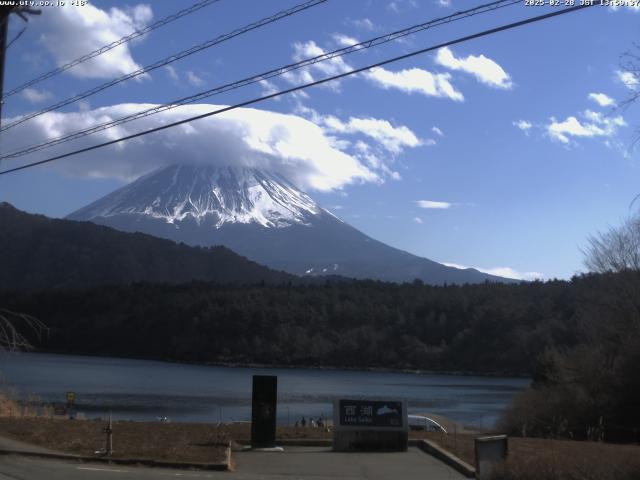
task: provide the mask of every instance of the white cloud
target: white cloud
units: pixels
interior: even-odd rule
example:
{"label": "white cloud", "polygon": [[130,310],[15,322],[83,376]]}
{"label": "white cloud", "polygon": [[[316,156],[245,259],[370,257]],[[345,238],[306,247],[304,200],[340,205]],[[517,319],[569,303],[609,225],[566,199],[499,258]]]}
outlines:
{"label": "white cloud", "polygon": [[415,217],[414,216],[413,221],[418,224],[422,224],[424,223],[422,219],[419,217]]}
{"label": "white cloud", "polygon": [[[313,82],[315,79],[312,73],[314,71],[319,72],[324,77],[332,76],[353,70],[341,57],[334,57],[333,59],[315,63],[307,67],[292,71],[287,72],[282,76],[285,80],[294,85]],[[299,62],[306,59],[322,55],[327,52],[312,41],[307,42],[297,42],[293,44],[294,52],[292,57],[295,62]],[[337,80],[320,85],[323,87],[339,91],[341,83]]]}
{"label": "white cloud", "polygon": [[445,136],[441,129],[436,126],[433,126],[431,129],[432,132],[441,137]]}
{"label": "white cloud", "polygon": [[563,143],[567,144],[571,141],[568,136],[575,136],[590,137],[596,135],[601,135],[602,131],[598,127],[591,125],[583,125],[575,116],[571,116],[562,122],[558,122],[554,117],[551,122],[547,127],[548,134],[554,139],[558,140]]}
{"label": "white cloud", "polygon": [[452,203],[440,201],[423,200],[419,200],[415,202],[420,208],[429,209],[447,209],[451,207]]}
{"label": "white cloud", "polygon": [[351,21],[352,24],[356,27],[362,30],[365,30],[370,31],[374,29],[374,25],[372,21],[370,19],[366,18],[361,18],[363,19],[356,19]]}
{"label": "white cloud", "polygon": [[447,7],[451,6],[452,3],[451,0],[438,0],[438,4],[443,7]]}
{"label": "white cloud", "polygon": [[203,79],[194,72],[190,70],[185,73],[188,82],[193,86],[201,86],[205,83]]}
{"label": "white cloud", "polygon": [[[390,152],[396,154],[401,153],[404,148],[413,148],[421,145],[422,143],[415,133],[405,126],[394,127],[391,123],[385,120],[368,117],[364,118],[351,117],[348,122],[344,122],[334,116],[326,116],[322,118],[323,125],[331,132],[348,133],[360,133],[374,139]],[[361,144],[358,148],[362,149]]]}
{"label": "white cloud", "polygon": [[81,100],[77,102],[78,110],[84,112],[88,111],[91,109],[91,105],[89,101],[85,99],[86,100]]}
{"label": "white cloud", "polygon": [[[306,42],[297,42],[293,44],[293,58],[297,63],[307,58],[314,57],[327,53],[312,40]],[[326,75],[335,75],[341,73],[347,72],[351,69],[340,56],[327,61],[315,63],[310,67]]]}
{"label": "white cloud", "polygon": [[637,89],[640,85],[640,79],[634,73],[627,71],[623,71],[617,70],[616,75],[617,79],[626,86],[631,89]]}
{"label": "white cloud", "polygon": [[478,56],[470,55],[465,58],[457,58],[447,46],[438,50],[436,58],[437,63],[450,69],[463,71],[472,74],[481,82],[496,88],[506,89],[510,89],[514,86],[510,77],[499,64],[483,55]]}
{"label": "white cloud", "polygon": [[175,81],[179,81],[179,78],[176,69],[171,65],[166,65],[165,68],[170,78]]}
{"label": "white cloud", "polygon": [[340,46],[345,47],[351,46],[360,43],[360,41],[356,38],[341,34],[336,33],[332,35],[333,40]]}
{"label": "white cloud", "polygon": [[[343,120],[333,115],[322,115],[315,110],[299,103],[296,107],[295,112],[303,116],[322,128],[337,148],[350,149],[359,160],[376,171],[385,175],[394,180],[401,180],[400,174],[390,168],[390,164],[394,162],[395,155],[402,153],[407,148],[414,148],[425,144],[410,128],[403,125],[393,125],[387,120],[370,117],[351,117],[347,120]],[[359,139],[354,143],[343,138],[335,137],[339,135],[360,135],[368,137],[374,141],[369,143]]]}
{"label": "white cloud", "polygon": [[[336,57],[326,61],[320,62],[313,64],[310,68],[318,71],[328,76],[331,76],[349,71],[352,69],[348,66],[341,57]],[[293,44],[294,50],[293,59],[297,62],[301,61],[307,58],[313,57],[325,54],[327,52],[320,47],[313,41],[302,42],[304,43],[297,42]]]}
{"label": "white cloud", "polygon": [[53,96],[51,92],[43,90],[38,90],[34,88],[26,88],[21,93],[22,97],[31,103],[39,103],[45,101],[49,99]]}
{"label": "white cloud", "polygon": [[419,6],[415,0],[393,0],[387,5],[387,9],[395,13],[402,13],[407,11],[413,9],[417,8]]}
{"label": "white cloud", "polygon": [[455,101],[463,101],[464,97],[461,92],[457,91],[450,81],[451,76],[447,73],[441,74],[434,74],[428,71],[417,68],[406,69],[395,72],[379,67],[370,70],[364,74],[366,78],[385,89],[395,88],[407,93],[420,93],[424,95],[451,99]]}
{"label": "white cloud", "polygon": [[512,122],[513,125],[519,129],[523,131],[528,135],[529,131],[533,126],[533,124],[526,120],[521,120],[523,119],[516,121]]}
{"label": "white cloud", "polygon": [[[267,80],[261,80],[260,79],[259,84],[262,88],[262,95],[264,96],[271,95],[278,92],[279,90],[275,84],[274,83]],[[278,101],[281,100],[281,97],[274,97],[273,99]]]}
{"label": "white cloud", "polygon": [[[311,74],[307,69],[301,69],[296,71],[291,71],[285,72],[281,77],[293,85],[296,85],[313,82],[315,80]],[[299,91],[294,93],[300,93],[304,94],[303,98],[306,96],[306,92],[303,91]]]}
{"label": "white cloud", "polygon": [[430,138],[428,139],[427,139],[422,143],[426,146],[434,146],[437,144],[436,140]]}
{"label": "white cloud", "polygon": [[506,278],[509,278],[519,280],[527,280],[531,281],[536,280],[540,280],[544,278],[544,274],[537,272],[521,272],[509,267],[498,267],[488,268],[470,267],[454,263],[440,262],[444,265],[460,269],[464,269],[473,268],[481,272]]}
{"label": "white cloud", "polygon": [[620,127],[626,126],[623,116],[607,117],[597,112],[587,110],[581,114],[586,120],[581,121],[573,115],[560,122],[552,116],[551,121],[547,126],[547,133],[553,139],[559,141],[564,144],[569,144],[571,141],[570,137],[582,137],[586,138],[593,137],[611,137],[615,135]]}
{"label": "white cloud", "polygon": [[589,99],[595,102],[602,107],[605,107],[610,106],[615,104],[615,102],[612,98],[607,95],[603,93],[590,93],[588,96]]}
{"label": "white cloud", "polygon": [[[450,83],[451,75],[447,73],[434,73],[418,68],[407,69],[394,72],[378,66],[356,76],[367,79],[376,86],[385,89],[397,89],[407,93],[419,93],[424,95],[451,99],[455,101],[464,101],[464,96]],[[352,67],[340,57],[335,57],[329,60],[315,63],[307,67],[285,73],[281,76],[288,82],[294,85],[314,82],[316,80],[315,73],[319,73],[321,77],[332,76],[352,71]],[[325,54],[325,50],[312,41],[306,42],[297,42],[293,44],[294,52],[292,57],[294,61],[298,62],[308,58],[316,57]],[[333,34],[333,40],[341,45],[351,45],[358,43],[357,39],[340,34]],[[340,79],[321,85],[335,91],[340,91]]]}
{"label": "white cloud", "polygon": [[[107,12],[88,3],[82,7],[73,7],[69,1],[66,5],[46,10],[46,15],[32,18],[33,27],[40,32],[40,42],[53,56],[57,65],[61,66],[87,53],[97,49],[147,25],[152,19],[152,11],[150,6],[141,4],[128,9],[112,8]],[[67,72],[72,75],[83,78],[108,78],[126,74],[141,68],[133,59],[130,50],[131,42],[116,47],[102,54],[71,68]]]}
{"label": "white cloud", "polygon": [[544,275],[542,273],[533,271],[531,272],[521,272],[514,269],[510,267],[492,267],[494,268],[478,269],[478,270],[485,273],[502,277],[515,279],[522,280],[539,280],[544,278]]}
{"label": "white cloud", "polygon": [[[94,151],[90,154],[71,158],[49,164],[49,168],[55,168],[74,176],[130,180],[163,166],[175,163],[193,163],[255,167],[276,171],[304,189],[326,191],[337,189],[349,184],[367,182],[382,182],[388,165],[383,163],[377,170],[364,164],[360,159],[337,148],[321,127],[299,116],[249,108],[241,108],[187,124]],[[152,104],[120,104],[84,112],[50,112],[36,118],[26,126],[19,125],[5,141],[7,151],[29,143],[39,142],[67,133],[154,107]],[[183,106],[110,129],[82,139],[73,144],[75,149],[106,141],[220,108],[215,105],[197,104]],[[69,146],[61,146],[31,155],[25,161],[35,161],[69,150]]]}

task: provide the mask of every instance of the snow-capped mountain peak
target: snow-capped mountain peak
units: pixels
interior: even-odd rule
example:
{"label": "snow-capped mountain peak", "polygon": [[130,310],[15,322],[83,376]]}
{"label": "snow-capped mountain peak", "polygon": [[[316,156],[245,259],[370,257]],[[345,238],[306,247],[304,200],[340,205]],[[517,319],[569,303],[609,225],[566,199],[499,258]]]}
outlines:
{"label": "snow-capped mountain peak", "polygon": [[135,214],[158,219],[171,224],[193,219],[198,225],[205,221],[218,229],[227,223],[257,224],[267,228],[280,228],[298,224],[306,225],[312,216],[327,212],[319,207],[312,199],[278,174],[252,168],[179,165],[172,165],[147,175],[74,213],[70,218],[89,219],[100,217],[106,218],[124,214]]}

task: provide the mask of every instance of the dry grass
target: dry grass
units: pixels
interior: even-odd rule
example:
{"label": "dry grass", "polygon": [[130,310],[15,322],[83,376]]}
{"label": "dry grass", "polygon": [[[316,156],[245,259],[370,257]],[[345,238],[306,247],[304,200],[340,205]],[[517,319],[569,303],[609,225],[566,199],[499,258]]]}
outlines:
{"label": "dry grass", "polygon": [[509,458],[505,464],[494,476],[494,480],[635,480],[640,479],[640,446],[634,445],[618,445],[590,442],[565,441],[540,439],[516,439],[510,439],[510,453]]}
{"label": "dry grass", "polygon": [[[504,466],[493,475],[494,480],[640,480],[640,445],[619,445],[603,443],[546,439],[509,437],[509,457]],[[453,435],[441,435],[437,433],[418,433],[413,435],[432,440],[471,465],[475,465],[474,435],[465,434]]]}
{"label": "dry grass", "polygon": [[640,479],[640,446],[634,445],[615,445],[606,443],[588,442],[581,442],[565,440],[551,440],[531,438],[515,438],[509,440],[510,453],[508,460],[500,471],[493,476],[497,480],[533,479],[540,480],[635,480]]}
{"label": "dry grass", "polygon": [[6,394],[0,393],[0,417],[12,417],[18,415],[20,410],[18,404],[14,401]]}
{"label": "dry grass", "polygon": [[[216,463],[224,461],[225,449],[232,437],[232,431],[223,426],[218,428],[212,425],[197,424],[125,422],[113,422],[113,438],[114,458],[125,458],[148,459],[176,462]],[[41,418],[0,418],[0,435],[24,442],[59,451],[91,456],[97,451],[105,447],[106,437],[102,430],[108,425],[105,421],[88,421]]]}

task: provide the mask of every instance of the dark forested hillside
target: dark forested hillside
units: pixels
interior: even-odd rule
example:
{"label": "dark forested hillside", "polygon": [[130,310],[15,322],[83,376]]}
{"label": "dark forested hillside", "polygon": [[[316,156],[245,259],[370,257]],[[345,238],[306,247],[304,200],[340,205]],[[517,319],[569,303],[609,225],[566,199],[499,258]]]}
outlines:
{"label": "dark forested hillside", "polygon": [[261,281],[269,283],[288,281],[296,277],[263,267],[223,247],[203,248],[191,247],[139,233],[125,233],[91,223],[51,219],[41,215],[32,215],[19,211],[7,203],[0,203],[0,288],[9,289],[76,288],[108,284],[125,284],[142,280],[176,283],[189,281],[194,279],[228,283],[255,283]]}
{"label": "dark forested hillside", "polygon": [[178,285],[143,283],[78,290],[0,291],[0,305],[9,310],[32,314],[50,327],[43,341],[32,340],[38,349],[46,351],[139,357],[196,362],[366,368],[406,368],[423,370],[532,375],[532,388],[519,396],[505,418],[504,429],[513,434],[638,441],[640,419],[640,271],[577,276],[570,281],[537,282],[514,285],[492,283],[444,287],[364,281],[342,282],[328,281],[322,285],[285,284],[231,285],[197,282]]}
{"label": "dark forested hillside", "polygon": [[409,368],[421,369],[521,373],[531,371],[534,359],[549,345],[570,345],[574,340],[575,285],[567,282],[534,283],[517,285],[492,284],[440,287],[427,286],[419,282],[401,285],[376,282],[359,281],[351,283],[327,283],[323,285],[225,286],[194,282],[182,285],[137,284],[129,286],[103,287],[80,291],[0,294],[0,303],[10,309],[32,314],[47,324],[51,332],[41,347],[55,351],[145,357],[200,362],[225,362],[328,366]]}
{"label": "dark forested hillside", "polygon": [[625,270],[620,272],[587,276],[572,284],[576,297],[574,320],[575,344],[549,344],[534,366],[532,388],[517,397],[512,407],[504,417],[505,430],[513,434],[564,437],[595,440],[640,442],[640,271]]}

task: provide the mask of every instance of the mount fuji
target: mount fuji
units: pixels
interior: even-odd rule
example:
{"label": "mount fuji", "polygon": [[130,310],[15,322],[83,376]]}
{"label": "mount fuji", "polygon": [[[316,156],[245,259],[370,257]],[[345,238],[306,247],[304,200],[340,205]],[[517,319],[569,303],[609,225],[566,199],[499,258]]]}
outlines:
{"label": "mount fuji", "polygon": [[141,232],[187,244],[203,246],[223,245],[261,264],[298,275],[339,275],[347,277],[403,282],[418,279],[430,284],[457,283],[512,280],[486,274],[474,269],[457,269],[402,251],[370,238],[321,207],[286,179],[276,173],[252,168],[180,165],[166,167],[146,175],[69,215],[70,220],[89,221],[129,232]]}

